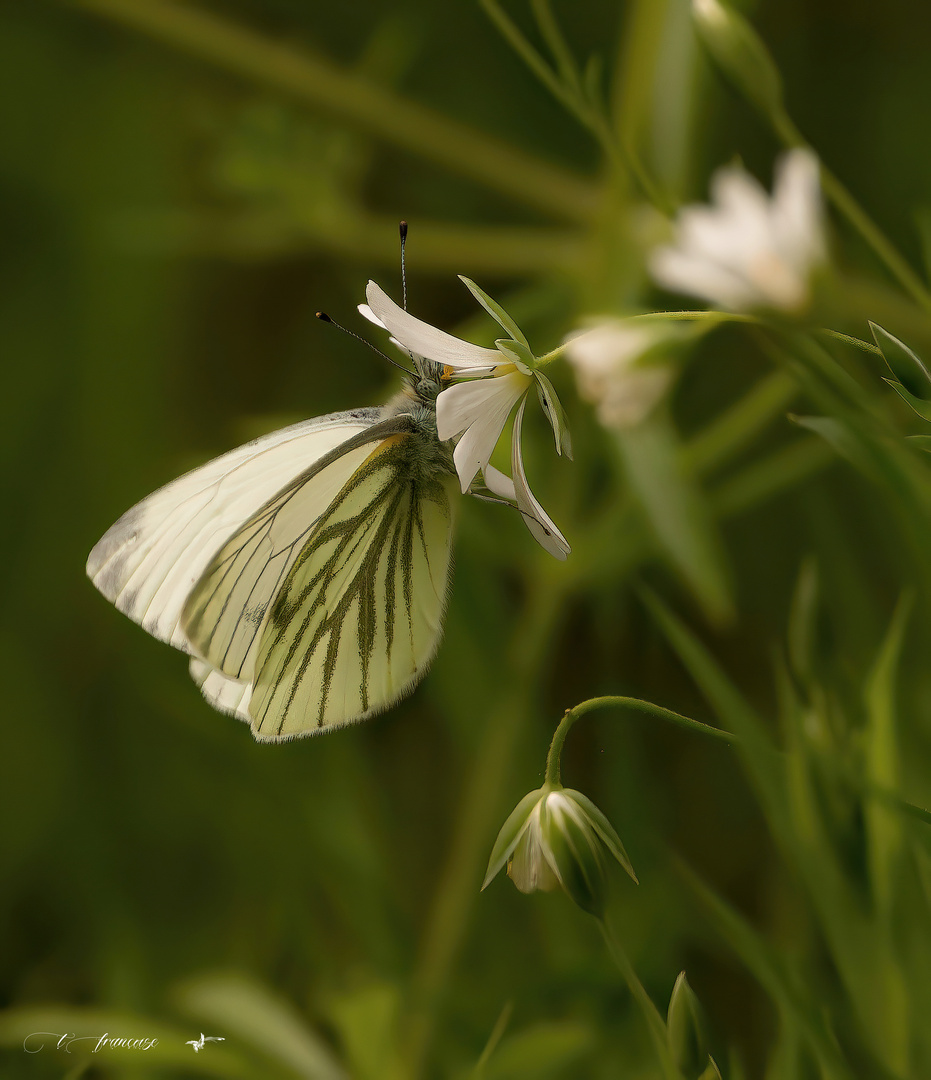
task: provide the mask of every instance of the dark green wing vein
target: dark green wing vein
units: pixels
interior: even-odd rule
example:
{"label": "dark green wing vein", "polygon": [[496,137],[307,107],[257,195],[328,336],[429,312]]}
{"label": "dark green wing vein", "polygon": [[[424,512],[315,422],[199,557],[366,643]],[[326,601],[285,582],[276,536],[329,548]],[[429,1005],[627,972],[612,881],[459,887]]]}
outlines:
{"label": "dark green wing vein", "polygon": [[449,497],[451,478],[430,459],[432,445],[419,435],[391,437],[369,455],[330,504],[294,562],[262,629],[255,664],[255,687],[250,707],[257,736],[273,738],[344,724],[381,710],[409,690],[432,658],[442,621],[449,573],[452,512]]}
{"label": "dark green wing vein", "polygon": [[265,503],[216,554],[191,591],[182,613],[182,626],[194,650],[212,666],[235,679],[251,680],[261,632],[270,606],[318,520],[352,474],[372,452],[371,444],[410,430],[409,417],[396,417],[356,434],[316,462]]}

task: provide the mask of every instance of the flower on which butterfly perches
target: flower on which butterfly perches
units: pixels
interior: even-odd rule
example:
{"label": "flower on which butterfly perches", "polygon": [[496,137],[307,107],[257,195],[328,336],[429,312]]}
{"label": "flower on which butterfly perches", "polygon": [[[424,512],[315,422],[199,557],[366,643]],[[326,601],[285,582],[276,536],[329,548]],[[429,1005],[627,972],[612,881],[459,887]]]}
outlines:
{"label": "flower on which butterfly perches", "polygon": [[560,888],[584,910],[600,918],[604,911],[605,850],[616,859],[633,880],[637,879],[626,852],[615,830],[603,813],[583,793],[552,783],[548,783],[524,797],[505,822],[494,845],[483,884],[483,890],[506,864],[508,875],[521,892],[550,891]]}
{"label": "flower on which butterfly perches", "polygon": [[[376,283],[369,281],[366,293],[368,305],[359,309],[391,333],[393,341],[403,349],[444,366],[452,384],[437,395],[437,435],[442,441],[457,438],[453,458],[463,494],[471,489],[480,470],[487,490],[517,506],[531,534],[551,555],[564,560],[570,551],[568,543],[534,496],[526,479],[521,448],[521,432],[527,397],[535,386],[543,409],[553,429],[557,451],[571,457],[571,447],[564,413],[550,380],[539,370],[538,362],[522,332],[500,306],[470,280],[461,278],[482,306],[510,336],[496,341],[494,349],[478,346],[455,337],[412,316],[392,301]],[[512,478],[490,465],[489,460],[511,413],[519,402],[513,429],[511,453]]]}
{"label": "flower on which butterfly perches", "polygon": [[799,148],[787,152],[777,163],[772,196],[768,196],[759,183],[739,165],[719,169],[712,179],[712,206],[686,206],[675,221],[675,243],[654,249],[649,264],[651,275],[663,288],[699,297],[733,313],[769,310],[793,314],[804,310],[810,301],[812,274],[826,257],[819,178],[819,164],[813,152]]}

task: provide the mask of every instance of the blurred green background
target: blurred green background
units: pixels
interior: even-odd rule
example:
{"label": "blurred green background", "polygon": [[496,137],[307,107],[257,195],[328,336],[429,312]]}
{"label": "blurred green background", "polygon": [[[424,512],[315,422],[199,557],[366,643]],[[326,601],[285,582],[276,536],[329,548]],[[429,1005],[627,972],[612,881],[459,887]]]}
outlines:
{"label": "blurred green background", "polygon": [[[125,509],[167,480],[250,437],[305,417],[387,399],[398,374],[368,349],[315,321],[317,309],[371,337],[355,311],[369,276],[398,296],[397,220],[410,221],[409,292],[416,315],[487,344],[494,334],[454,275],[471,276],[515,315],[539,353],[555,347],[584,315],[670,306],[647,283],[635,237],[644,199],[534,77],[476,4],[216,0],[192,5],[128,0],[39,2],[0,8],[0,313],[4,374],[4,737],[0,764],[1,954],[2,1076],[467,1077],[506,1007],[508,1024],[482,1075],[498,1077],[659,1077],[642,1019],[593,922],[561,895],[522,896],[503,878],[478,891],[497,828],[525,792],[540,785],[548,741],[565,708],[596,694],[630,694],[720,724],[635,591],[645,581],[680,615],[790,750],[796,730],[860,776],[878,730],[865,687],[903,589],[913,597],[897,685],[897,751],[880,779],[915,804],[929,799],[927,510],[840,460],[783,415],[826,411],[802,386],[705,469],[700,490],[718,519],[734,617],[710,621],[656,544],[629,489],[615,444],[577,395],[565,364],[552,365],[578,444],[575,463],[556,458],[541,423],[527,433],[530,482],[575,549],[564,566],[537,550],[513,513],[464,499],[445,639],[431,672],[408,701],[368,724],[283,746],[256,745],[246,727],[209,710],[188,678],[185,661],[113,611],[84,578],[86,552]],[[662,1013],[682,968],[706,1009],[714,1054],[727,1076],[931,1076],[927,1015],[929,940],[925,826],[891,812],[894,853],[878,886],[870,800],[832,771],[811,779],[810,829],[780,830],[736,751],[645,719],[607,711],[583,720],[568,741],[563,777],[603,808],[625,842],[641,884],[612,871],[610,912],[633,965]],[[767,0],[748,13],[779,64],[795,123],[916,268],[926,266],[931,162],[926,117],[931,10],[904,0]],[[576,57],[598,54],[626,134],[673,203],[704,198],[710,171],[738,155],[767,185],[779,145],[763,121],[703,56],[680,0],[582,1],[553,6]],[[770,358],[741,327],[723,327],[692,352],[672,399],[673,430],[688,444],[774,370]],[[897,289],[856,235],[835,216],[834,259],[846,285],[832,327],[864,338],[869,317],[929,355],[931,320]],[[164,1035],[177,1057],[66,1061],[59,1052],[22,1053],[23,1023],[39,1029]],[[808,872],[812,829],[836,862],[868,943],[833,939]],[[878,996],[912,1010],[898,1049],[861,1033],[870,993],[858,1001],[844,949],[879,954]],[[796,604],[794,675],[806,720],[793,730],[776,678],[802,565],[821,600]],[[776,990],[681,868],[683,863],[739,916],[794,990]],[[874,397],[886,395],[880,358],[854,353],[849,370]],[[833,1073],[805,1039],[809,1020],[843,1049]],[[181,1044],[204,1030],[228,1039],[196,1055]],[[510,15],[540,45],[529,7],[514,2]],[[902,433],[921,429],[894,412]]]}

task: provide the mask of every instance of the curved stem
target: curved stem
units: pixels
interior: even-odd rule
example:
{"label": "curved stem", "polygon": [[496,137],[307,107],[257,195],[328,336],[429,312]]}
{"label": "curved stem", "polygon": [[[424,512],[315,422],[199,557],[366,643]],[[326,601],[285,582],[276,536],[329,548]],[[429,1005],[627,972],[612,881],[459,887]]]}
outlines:
{"label": "curved stem", "polygon": [[641,699],[622,696],[604,696],[587,700],[566,711],[555,732],[548,753],[544,782],[558,787],[561,783],[560,759],[564,743],[571,728],[580,717],[597,709],[609,707],[629,708],[701,733],[723,742],[736,743],[739,739],[734,735]]}

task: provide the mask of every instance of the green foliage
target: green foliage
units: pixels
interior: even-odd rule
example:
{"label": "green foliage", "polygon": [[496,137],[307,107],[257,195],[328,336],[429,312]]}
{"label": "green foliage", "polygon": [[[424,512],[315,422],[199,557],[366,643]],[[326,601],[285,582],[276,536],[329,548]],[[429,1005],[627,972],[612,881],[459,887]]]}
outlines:
{"label": "green foliage", "polygon": [[[351,10],[279,0],[49,0],[0,12],[0,206],[4,391],[4,736],[0,763],[1,1075],[15,1077],[198,1077],[354,1080],[709,1077],[708,1053],[728,1080],[918,1080],[931,1074],[931,747],[927,712],[931,639],[931,464],[927,455],[931,293],[913,264],[931,182],[924,114],[931,10],[762,2],[746,13],[678,0],[638,0],[626,5],[358,3]],[[574,550],[557,565],[504,507],[463,499],[445,639],[425,683],[388,715],[324,738],[267,747],[202,702],[179,655],[158,646],[103,603],[83,577],[85,555],[110,522],[156,486],[235,444],[303,417],[383,401],[396,389],[390,365],[312,318],[319,309],[368,336],[354,310],[371,276],[398,290],[397,220],[409,220],[409,308],[430,323],[490,345],[496,318],[529,364],[529,339],[546,367],[523,426],[527,475]],[[829,243],[802,308],[793,312],[671,311],[646,269],[680,204],[704,199],[713,170],[738,156],[765,184],[783,147],[817,149]],[[516,826],[494,847],[509,810],[540,784],[543,758],[560,718],[573,703],[582,722],[565,745],[563,769],[597,811],[598,834],[639,883],[610,868],[602,923],[557,893],[522,895],[503,880],[480,892],[484,867],[503,869]],[[649,357],[677,370],[666,399],[638,426],[604,426],[576,392],[565,340],[601,316],[675,329]],[[103,1035],[159,1040],[151,1051],[92,1046]],[[33,1054],[22,1043],[35,1032],[55,1033]]]}

